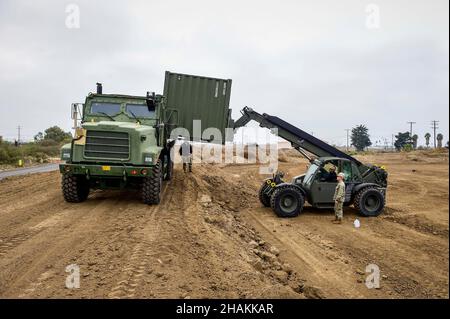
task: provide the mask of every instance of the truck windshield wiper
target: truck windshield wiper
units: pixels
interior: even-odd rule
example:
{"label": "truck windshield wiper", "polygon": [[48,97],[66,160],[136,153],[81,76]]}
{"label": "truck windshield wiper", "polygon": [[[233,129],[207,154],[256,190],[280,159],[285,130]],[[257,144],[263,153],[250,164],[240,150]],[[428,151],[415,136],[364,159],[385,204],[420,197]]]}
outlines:
{"label": "truck windshield wiper", "polygon": [[127,111],[134,117],[134,118],[139,124],[140,122],[140,121],[134,113],[130,110]]}
{"label": "truck windshield wiper", "polygon": [[113,121],[115,121],[115,119],[110,115],[104,112],[98,112],[98,114],[101,114],[106,116],[112,120]]}

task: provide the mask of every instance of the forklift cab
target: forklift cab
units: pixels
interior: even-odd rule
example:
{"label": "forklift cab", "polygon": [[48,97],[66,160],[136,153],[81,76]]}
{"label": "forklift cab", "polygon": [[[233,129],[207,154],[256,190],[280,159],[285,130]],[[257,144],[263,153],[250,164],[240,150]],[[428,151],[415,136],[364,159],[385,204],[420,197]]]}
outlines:
{"label": "forklift cab", "polygon": [[327,157],[329,158],[320,158],[312,163],[306,174],[304,181],[305,185],[305,188],[309,190],[309,197],[308,201],[315,207],[333,207],[334,203],[333,198],[335,190],[337,184],[337,180],[332,180],[325,178],[330,171],[331,167],[336,167],[336,174],[345,173],[346,195],[345,203],[351,200],[352,189],[356,184],[361,181],[361,177],[356,165],[349,160],[341,158]]}

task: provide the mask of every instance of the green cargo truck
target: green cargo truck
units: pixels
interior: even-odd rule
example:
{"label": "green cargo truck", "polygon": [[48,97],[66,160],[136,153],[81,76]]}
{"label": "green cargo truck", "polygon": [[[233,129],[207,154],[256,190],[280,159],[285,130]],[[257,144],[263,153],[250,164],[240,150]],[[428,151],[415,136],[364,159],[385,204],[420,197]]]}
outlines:
{"label": "green cargo truck", "polygon": [[[172,130],[184,127],[189,136],[182,136],[194,141],[204,141],[201,135],[194,132],[193,121],[200,120],[203,128],[214,127],[220,130],[223,138],[220,142],[225,142],[225,128],[229,126],[230,113],[229,104],[231,88],[231,80],[220,79],[166,72],[164,88],[164,95],[148,93],[144,96],[137,96],[114,94],[104,94],[102,85],[97,83],[97,93],[89,93],[81,107],[82,111],[80,127],[76,127],[75,135],[71,143],[64,145],[61,150],[61,159],[66,162],[59,165],[62,176],[62,192],[65,200],[69,202],[81,202],[87,199],[91,189],[133,189],[140,191],[144,204],[157,204],[161,201],[162,180],[170,180],[173,173],[173,148],[177,137],[171,136]],[[76,103],[72,113],[77,114]]]}

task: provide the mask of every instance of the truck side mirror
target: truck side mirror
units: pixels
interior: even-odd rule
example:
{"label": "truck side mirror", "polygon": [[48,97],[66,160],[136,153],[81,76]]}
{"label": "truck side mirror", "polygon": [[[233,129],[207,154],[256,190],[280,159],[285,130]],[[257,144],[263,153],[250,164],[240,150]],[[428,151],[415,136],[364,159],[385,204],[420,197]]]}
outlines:
{"label": "truck side mirror", "polygon": [[156,107],[156,102],[155,104],[156,96],[154,92],[151,92],[153,93],[147,92],[146,97],[146,101],[149,112],[154,112]]}
{"label": "truck side mirror", "polygon": [[156,104],[155,106],[155,101],[152,99],[147,99],[146,101],[148,109],[150,112],[154,112],[155,110]]}
{"label": "truck side mirror", "polygon": [[77,105],[76,103],[72,103],[71,106],[71,119],[73,119],[77,118]]}

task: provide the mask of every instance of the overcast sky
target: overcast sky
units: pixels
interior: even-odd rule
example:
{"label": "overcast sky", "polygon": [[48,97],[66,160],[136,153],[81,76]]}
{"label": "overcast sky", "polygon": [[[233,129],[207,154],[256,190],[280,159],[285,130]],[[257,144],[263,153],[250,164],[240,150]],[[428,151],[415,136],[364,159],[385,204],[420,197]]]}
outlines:
{"label": "overcast sky", "polygon": [[[418,122],[414,127],[422,143],[425,132],[430,131],[430,120],[440,120],[440,130],[448,141],[449,93],[449,33],[448,0],[413,0],[363,1],[359,0],[299,1],[194,1],[18,1],[0,0],[0,135],[12,140],[16,135],[18,125],[23,126],[22,135],[28,140],[37,132],[56,124],[67,130],[71,128],[70,107],[71,102],[83,102],[87,93],[95,90],[95,82],[104,82],[104,93],[121,93],[143,95],[147,90],[162,93],[165,70],[233,79],[231,103],[235,120],[243,106],[248,105],[259,111],[279,116],[329,142],[345,145],[345,129],[360,124],[367,124],[374,142],[384,137],[390,140],[392,133],[409,130],[408,121]],[[79,28],[67,28],[74,25],[68,15],[73,13],[71,3],[79,7]],[[374,10],[367,6],[372,3],[379,7],[379,24],[377,28]]]}

